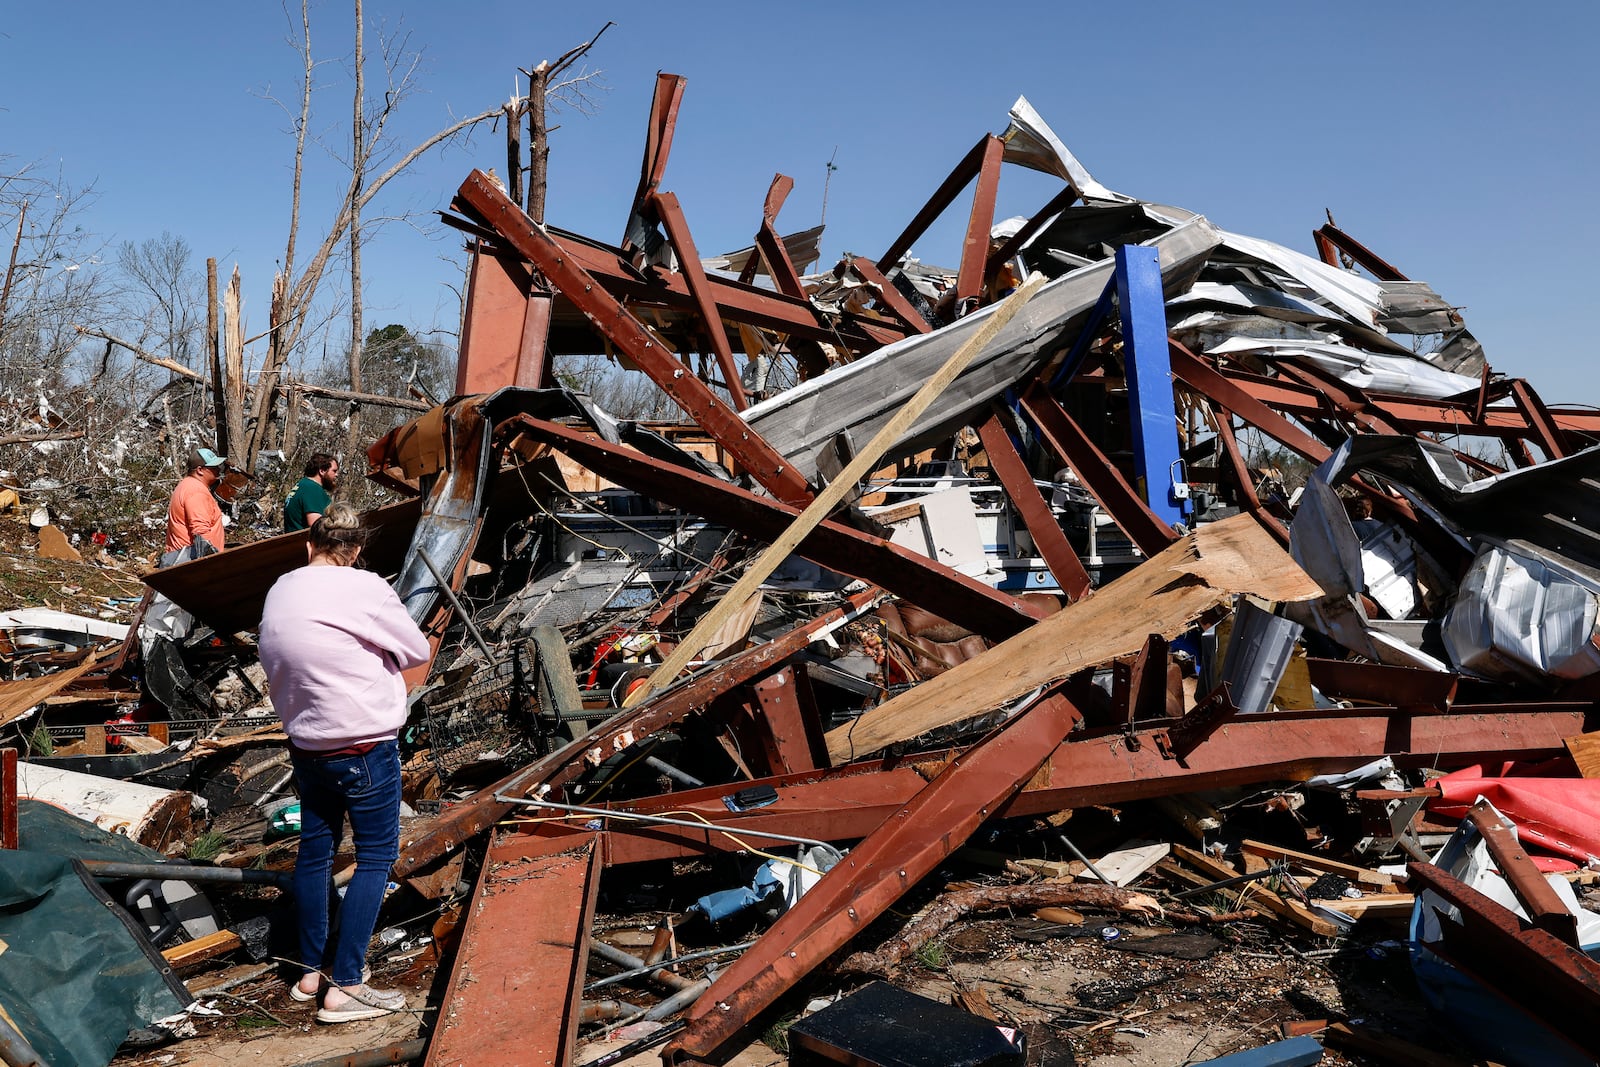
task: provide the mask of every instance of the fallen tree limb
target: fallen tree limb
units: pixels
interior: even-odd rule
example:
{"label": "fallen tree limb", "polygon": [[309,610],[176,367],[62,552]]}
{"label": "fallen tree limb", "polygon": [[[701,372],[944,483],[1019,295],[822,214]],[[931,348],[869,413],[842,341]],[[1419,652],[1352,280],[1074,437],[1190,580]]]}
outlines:
{"label": "fallen tree limb", "polygon": [[420,400],[387,396],[307,384],[296,381],[285,388],[294,390],[306,395],[346,401],[353,403],[404,409],[418,411],[428,411],[437,405]]}
{"label": "fallen tree limb", "polygon": [[29,434],[16,434],[0,436],[0,445],[7,445],[45,441],[61,441],[77,439],[85,437],[85,431],[79,430],[67,432],[49,432]]}
{"label": "fallen tree limb", "polygon": [[79,325],[74,327],[80,335],[99,338],[113,345],[126,349],[137,359],[168,370],[179,375],[205,384],[209,384],[205,376],[170,359],[158,356],[145,350],[138,345],[103,331]]}
{"label": "fallen tree limb", "polygon": [[1147,894],[1105,885],[1058,882],[1042,882],[1021,886],[982,887],[948,893],[932,906],[925,915],[875,951],[853,953],[838,966],[841,972],[887,974],[923,945],[970,912],[1008,908],[1033,908],[1053,906],[1081,907],[1152,915],[1163,912],[1161,904]]}

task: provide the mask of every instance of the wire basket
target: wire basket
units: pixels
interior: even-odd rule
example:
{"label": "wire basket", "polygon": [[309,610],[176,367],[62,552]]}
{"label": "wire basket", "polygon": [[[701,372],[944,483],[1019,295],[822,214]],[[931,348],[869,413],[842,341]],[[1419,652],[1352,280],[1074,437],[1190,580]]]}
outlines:
{"label": "wire basket", "polygon": [[468,767],[487,762],[520,762],[542,755],[534,681],[534,666],[529,651],[520,644],[513,653],[452,683],[423,701],[431,759],[441,777],[448,780]]}

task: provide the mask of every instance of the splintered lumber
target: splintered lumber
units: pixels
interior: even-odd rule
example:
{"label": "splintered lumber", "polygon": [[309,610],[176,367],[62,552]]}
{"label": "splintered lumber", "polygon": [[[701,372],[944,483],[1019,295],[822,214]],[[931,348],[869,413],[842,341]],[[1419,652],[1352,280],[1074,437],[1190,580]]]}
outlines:
{"label": "splintered lumber", "polygon": [[1229,600],[1234,594],[1248,592],[1272,601],[1297,601],[1321,596],[1321,592],[1254,517],[1242,514],[1201,527],[1117,580],[981,654],[883,704],[825,735],[829,754],[835,765],[978,715],[1073,673],[1140,651],[1150,633],[1174,638],[1205,612]]}
{"label": "splintered lumber", "polygon": [[1133,912],[1148,917],[1160,913],[1161,907],[1155,899],[1145,894],[1102,884],[1087,885],[1045,882],[1018,886],[980,887],[947,893],[897,937],[883,944],[876,951],[854,953],[839,964],[843,972],[886,974],[951,925],[969,913],[986,910],[1070,906],[1105,911]]}
{"label": "splintered lumber", "polygon": [[761,584],[794,552],[802,540],[853,492],[858,482],[878,466],[882,454],[898,439],[957,376],[985,348],[1046,281],[1045,277],[1037,274],[1004,300],[974,337],[969,338],[866,445],[747,570],[740,579],[648,679],[624,704],[635,704],[653,690],[668,686],[758,590]]}
{"label": "splintered lumber", "polygon": [[[1316,915],[1297,901],[1287,900],[1257,883],[1253,883],[1241,892],[1241,904],[1286,920],[1319,936],[1334,937],[1340,933],[1340,928],[1333,922]],[[1219,881],[1238,876],[1240,872],[1231,865],[1181,845],[1174,844],[1171,851],[1174,857]]]}
{"label": "splintered lumber", "polygon": [[1415,894],[1397,891],[1396,893],[1371,893],[1358,898],[1318,900],[1319,905],[1354,918],[1368,917],[1409,918],[1414,910]]}
{"label": "splintered lumber", "polygon": [[243,940],[233,931],[224,929],[163,950],[162,955],[173,968],[179,968],[216,958],[240,947]]}
{"label": "splintered lumber", "polygon": [[1258,856],[1269,861],[1286,861],[1298,866],[1325,873],[1335,874],[1348,879],[1359,886],[1382,890],[1392,890],[1396,883],[1392,876],[1376,871],[1323,857],[1253,840],[1246,840],[1239,845],[1242,854]]}

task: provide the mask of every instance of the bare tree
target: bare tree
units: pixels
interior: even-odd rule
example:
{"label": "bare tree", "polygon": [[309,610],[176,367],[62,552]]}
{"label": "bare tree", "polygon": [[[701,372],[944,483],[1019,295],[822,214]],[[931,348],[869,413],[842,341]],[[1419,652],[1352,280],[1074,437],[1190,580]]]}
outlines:
{"label": "bare tree", "polygon": [[608,21],[591,39],[569,50],[553,62],[546,60],[519,72],[529,79],[529,94],[523,98],[514,98],[504,106],[507,122],[508,164],[511,172],[508,194],[513,201],[522,202],[523,168],[520,160],[518,116],[526,115],[529,133],[526,205],[527,214],[537,222],[544,222],[547,188],[549,148],[548,112],[553,103],[563,103],[585,113],[593,107],[589,92],[598,86],[599,71],[580,71],[572,77],[564,77],[567,71],[592,48],[613,22]]}
{"label": "bare tree", "polygon": [[381,103],[358,121],[363,132],[350,162],[353,170],[345,192],[320,244],[305,267],[295,274],[294,255],[300,223],[300,193],[314,79],[315,62],[310,37],[309,0],[301,0],[299,45],[304,69],[300,114],[296,129],[294,196],[283,268],[275,278],[266,357],[257,379],[254,402],[255,422],[249,432],[243,461],[253,466],[256,455],[273,438],[276,401],[282,372],[304,333],[309,312],[334,251],[353,229],[360,230],[364,213],[385,185],[426,152],[503,113],[498,105],[478,114],[458,119],[395,157],[388,167],[373,177],[370,170],[380,156],[386,122],[416,85],[418,54],[405,48],[403,37],[383,55],[390,86]]}

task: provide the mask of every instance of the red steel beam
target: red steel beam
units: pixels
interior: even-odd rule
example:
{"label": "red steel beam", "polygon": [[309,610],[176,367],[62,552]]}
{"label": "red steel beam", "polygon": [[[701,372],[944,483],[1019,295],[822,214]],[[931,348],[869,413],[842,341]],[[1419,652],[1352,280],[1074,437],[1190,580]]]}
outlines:
{"label": "red steel beam", "polygon": [[885,272],[896,266],[913,244],[956,198],[971,179],[978,174],[989,149],[989,142],[994,139],[992,135],[985,135],[957,165],[904,230],[877,261],[878,269]]}
{"label": "red steel beam", "polygon": [[424,1067],[470,1067],[483,1064],[566,1064],[572,1062],[592,919],[599,883],[600,856],[592,833],[578,842],[542,840],[516,835],[489,849],[473,898]]}
{"label": "red steel beam", "polygon": [[1231,426],[1232,412],[1219,404],[1213,406],[1213,413],[1216,423],[1218,440],[1222,444],[1227,469],[1246,509],[1286,548],[1289,544],[1289,532],[1280,520],[1266,510],[1254,488],[1252,477]]}
{"label": "red steel beam", "polygon": [[1431,890],[1454,909],[1450,912],[1437,908],[1441,938],[1425,946],[1593,1058],[1600,1058],[1600,1030],[1593,1025],[1600,1012],[1600,963],[1542,930],[1524,929],[1517,915],[1432,864],[1414,862],[1407,865],[1410,886]]}
{"label": "red steel beam", "polygon": [[[994,641],[1019,633],[1035,620],[1024,602],[920,555],[830,519],[824,521],[798,545],[797,553],[830,569],[865,580]],[[602,441],[597,434],[519,415],[505,424],[548,444],[607,479],[665,503],[769,543],[777,540],[800,513],[799,509],[751,493],[730,484]]]}
{"label": "red steel beam", "polygon": [[1069,181],[1068,185],[1031,216],[1021,228],[988,256],[985,267],[985,278],[992,277],[1000,265],[1015,256],[1027,241],[1057,215],[1075,202],[1081,194]]}
{"label": "red steel beam", "polygon": [[985,283],[990,229],[992,229],[1004,144],[999,138],[989,135],[983,142],[984,150],[980,162],[956,283],[956,314],[975,308]]}
{"label": "red steel beam", "polygon": [[756,722],[773,773],[783,774],[816,770],[819,765],[815,755],[817,748],[813,742],[820,741],[820,736],[813,738],[807,728],[807,712],[815,713],[815,706],[808,708],[802,698],[802,687],[808,685],[803,668],[797,666],[780,670],[758,681],[752,686],[759,711]]}
{"label": "red steel beam", "polygon": [[725,387],[729,394],[732,407],[740,412],[749,405],[744,392],[727,334],[712,294],[686,219],[675,195],[669,192],[655,192],[650,200],[677,255],[679,271],[684,277],[704,324],[706,334],[723,373]]}
{"label": "red steel beam", "polygon": [[1175,541],[1178,535],[1150,509],[1149,505],[1109,459],[1065,411],[1040,381],[1035,381],[1021,397],[1020,407],[1053,453],[1068,464],[1099,503],[1146,556],[1154,555]]}
{"label": "red steel beam", "polygon": [[1491,857],[1516,898],[1528,913],[1532,925],[1571,946],[1578,947],[1577,920],[1522,847],[1515,833],[1486,800],[1480,798],[1468,811],[1467,816],[1483,839]]}
{"label": "red steel beam", "polygon": [[1006,492],[1019,511],[1040,554],[1065,594],[1074,602],[1080,600],[1091,589],[1091,581],[1077,553],[1062,530],[1049,505],[1043,498],[1026,465],[1018,453],[996,409],[979,426],[978,433],[990,463]]}
{"label": "red steel beam", "polygon": [[[888,320],[871,320],[849,314],[830,318],[809,302],[718,276],[708,278],[722,318],[810,340],[844,345],[858,353],[868,353],[907,335],[907,330]],[[580,236],[552,229],[548,235],[572,261],[604,285],[613,296],[633,304],[692,311],[694,305],[685,282],[678,273],[655,270],[641,272],[611,249]]]}
{"label": "red steel beam", "polygon": [[[642,162],[640,182],[633,201],[632,214],[639,215],[647,212],[652,194],[659,188],[671,150],[678,114],[686,84],[685,77],[658,71],[647,127],[646,144]],[[623,245],[627,248],[627,234],[623,234]]]}
{"label": "red steel beam", "polygon": [[0,749],[0,849],[15,850],[19,848],[18,837],[18,764],[19,754],[16,748]]}
{"label": "red steel beam", "polygon": [[1405,281],[1409,279],[1397,269],[1330,222],[1312,233],[1324,261],[1330,265],[1339,266],[1338,258],[1330,254],[1330,249],[1335,248],[1343,252],[1380,281]]}
{"label": "red steel beam", "polygon": [[1511,385],[1511,395],[1518,410],[1526,420],[1534,436],[1548,459],[1559,459],[1568,455],[1561,430],[1542,401],[1524,379],[1515,379]]}
{"label": "red steel beam", "polygon": [[707,1060],[796,983],[876,919],[971,836],[995,808],[1017,792],[1081,718],[1077,708],[1060,696],[1051,696],[1010,721],[963,754],[839,862],[771,927],[749,951],[728,966],[688,1013],[686,1029],[662,1052],[667,1063],[687,1057]]}
{"label": "red steel beam", "polygon": [[[1563,739],[1582,731],[1590,702],[1574,701],[1560,704],[1462,707],[1440,714],[1391,708],[1367,708],[1242,715],[1229,720],[1181,762],[1164,758],[1158,747],[1166,729],[1150,723],[1128,735],[1116,730],[1075,738],[1057,747],[1041,770],[1018,795],[990,812],[995,817],[1031,816],[1095,804],[1119,804],[1205,789],[1255,785],[1276,780],[1302,780],[1316,774],[1352,769],[1385,752],[1403,766],[1453,768],[1485,761],[1543,758],[1565,752]],[[778,793],[777,802],[750,812],[731,814],[721,800],[731,787],[714,786],[628,802],[618,807],[647,815],[686,810],[736,834],[742,827],[840,842],[864,838],[927,783],[911,760],[901,759],[854,763],[813,774],[774,777],[738,785],[770,784]],[[609,833],[603,845],[608,865],[684,857],[743,847],[713,829],[695,830],[666,826]],[[938,762],[951,753],[919,754],[916,765]],[[569,833],[547,822],[539,833]]]}
{"label": "red steel beam", "polygon": [[865,281],[874,286],[878,292],[880,301],[914,333],[929,333],[933,328],[920,313],[871,261],[863,257],[850,256],[841,261],[840,267],[855,273]]}
{"label": "red steel beam", "polygon": [[631,314],[591,276],[566,256],[541,225],[534,223],[493,180],[475,169],[459,189],[459,201],[501,236],[583,311],[597,329],[654,381],[706,432],[737,459],[738,463],[781,501],[803,504],[811,500],[810,490],[801,474],[699,380]]}
{"label": "red steel beam", "polygon": [[783,174],[775,174],[763,204],[762,223],[754,240],[761,258],[765,263],[777,289],[789,297],[805,300],[806,294],[798,272],[790,259],[788,251],[776,229],[776,218],[794,185],[793,179]]}

